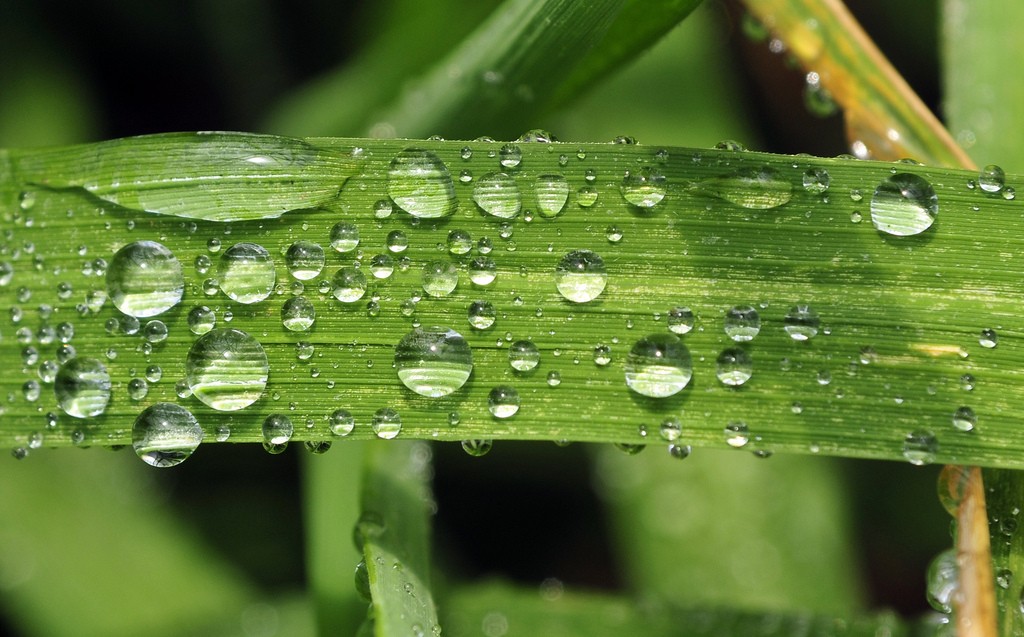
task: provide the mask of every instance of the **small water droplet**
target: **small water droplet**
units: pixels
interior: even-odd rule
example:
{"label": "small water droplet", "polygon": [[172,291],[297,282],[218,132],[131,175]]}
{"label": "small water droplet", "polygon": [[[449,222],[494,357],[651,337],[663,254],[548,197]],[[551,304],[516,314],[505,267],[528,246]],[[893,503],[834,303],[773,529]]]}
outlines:
{"label": "small water droplet", "polygon": [[325,264],[325,256],[323,248],[315,242],[302,240],[294,242],[288,249],[285,256],[287,266],[291,275],[296,279],[302,281],[311,280],[320,274]]}
{"label": "small water droplet", "polygon": [[504,173],[497,172],[487,174],[479,179],[474,188],[472,197],[481,210],[496,217],[507,219],[515,218],[521,210],[522,200],[518,186],[513,178]]}
{"label": "small water droplet", "polygon": [[620,189],[623,199],[628,203],[637,207],[647,209],[652,208],[664,199],[666,192],[666,178],[653,167],[645,166],[637,170],[626,171]]}
{"label": "small water droplet", "polygon": [[469,264],[468,272],[471,282],[476,285],[483,286],[489,285],[495,280],[497,273],[496,263],[489,257],[480,256],[482,257],[475,257]]}
{"label": "small water droplet", "polygon": [[148,393],[149,388],[147,383],[144,379],[138,378],[133,378],[128,383],[126,387],[126,392],[131,400],[136,401],[143,399]]}
{"label": "small water droplet", "polygon": [[663,421],[659,427],[659,434],[665,441],[672,442],[678,440],[682,434],[682,426],[680,422],[677,418],[668,418]]}
{"label": "small water droplet", "polygon": [[981,331],[979,338],[979,343],[983,348],[992,349],[996,347],[998,343],[998,337],[997,333],[994,329],[986,328]]}
{"label": "small water droplet", "polygon": [[584,208],[588,208],[594,205],[597,201],[599,197],[599,191],[592,186],[582,186],[577,191],[576,199],[579,206]]}
{"label": "small water droplet", "polygon": [[366,291],[367,283],[366,277],[361,270],[351,267],[342,267],[333,275],[331,290],[332,295],[339,301],[346,303],[352,303],[361,299],[364,295]]}
{"label": "small water droplet", "polygon": [[387,192],[398,207],[417,218],[437,218],[451,215],[458,206],[452,177],[444,163],[433,153],[425,149],[409,148],[402,151],[392,160],[388,173]]}
{"label": "small water droplet", "polygon": [[962,406],[957,409],[953,416],[953,424],[958,430],[966,432],[974,429],[977,423],[977,417],[973,409],[968,406]]}
{"label": "small water droplet", "polygon": [[469,455],[475,457],[481,457],[490,452],[493,446],[493,441],[488,439],[476,439],[472,440],[466,440],[462,441],[461,445],[464,451]]}
{"label": "small water droplet", "polygon": [[784,329],[794,341],[806,341],[816,336],[819,330],[820,323],[820,319],[817,313],[808,305],[798,305],[791,308],[784,319]]}
{"label": "small water droplet", "polygon": [[671,396],[682,390],[690,381],[692,374],[692,367],[689,351],[674,334],[652,334],[638,340],[633,346],[627,358],[625,366],[625,378],[627,386],[636,393],[646,396],[660,398]]}
{"label": "small water droplet", "polygon": [[502,146],[499,152],[499,163],[506,168],[515,168],[520,165],[522,158],[522,153],[520,148],[513,144],[507,144]]}
{"label": "small water droplet", "polygon": [[472,240],[469,233],[461,229],[457,229],[449,232],[447,239],[447,245],[448,249],[451,254],[460,256],[469,253],[472,248]]}
{"label": "small water droplet", "polygon": [[520,407],[520,400],[518,392],[514,388],[507,386],[499,386],[494,388],[489,392],[488,401],[488,409],[493,416],[500,419],[505,419],[514,416],[518,411]]}
{"label": "small water droplet", "polygon": [[475,301],[468,306],[467,314],[470,325],[476,329],[483,330],[490,328],[494,324],[496,317],[496,311],[493,306],[489,301]]}
{"label": "small water droplet", "polygon": [[281,414],[271,414],[266,417],[262,425],[262,434],[264,445],[278,446],[285,445],[291,440],[294,432],[294,427],[292,422],[288,416]]}
{"label": "small water droplet", "polygon": [[355,224],[344,222],[339,222],[333,226],[329,237],[332,248],[339,253],[346,253],[352,251],[358,246],[360,239],[360,233],[358,228]]}
{"label": "small water droplet", "polygon": [[[58,404],[65,413],[76,418],[89,418],[99,416],[105,411],[111,397],[111,386],[110,377],[105,366],[98,360],[90,358],[73,358],[62,366],[54,381],[54,390]],[[38,397],[38,384],[36,384],[36,394]]]}
{"label": "small water droplet", "polygon": [[689,333],[693,328],[695,324],[695,316],[690,308],[683,306],[674,306],[668,312],[667,319],[667,323],[669,330],[676,334],[681,335]]}
{"label": "small water droplet", "polygon": [[213,310],[207,306],[203,305],[194,307],[189,313],[187,319],[189,327],[193,334],[201,335],[206,333],[215,328],[216,322],[216,316]]}
{"label": "small water droplet", "polygon": [[156,316],[175,306],[181,300],[184,289],[183,270],[181,264],[171,251],[161,244],[153,241],[140,241],[126,245],[115,253],[106,272],[106,280],[109,297],[116,307],[126,315],[142,318]]}
{"label": "small water droplet", "polygon": [[424,290],[429,296],[437,298],[448,296],[454,291],[458,283],[458,271],[454,264],[444,261],[435,261],[427,264],[424,268],[422,278],[422,285]]}
{"label": "small water droplet", "polygon": [[150,406],[140,413],[134,423],[132,430],[132,446],[138,457],[151,466],[158,467],[172,467],[180,464],[190,457],[202,441],[204,433],[194,415],[185,408],[173,403],[160,402]]}
{"label": "small water droplet", "polygon": [[728,445],[735,448],[739,448],[743,447],[748,443],[750,439],[748,426],[742,422],[731,422],[724,429],[725,440]]}
{"label": "small water droplet", "polygon": [[305,331],[311,328],[315,320],[315,308],[312,302],[302,296],[290,297],[282,306],[281,313],[282,326],[291,331]]}
{"label": "small water droplet", "polygon": [[903,450],[903,454],[904,458],[914,465],[924,465],[933,462],[938,451],[938,440],[932,432],[927,430],[916,430],[907,435],[904,441]]}
{"label": "small water droplet", "polygon": [[735,306],[726,311],[724,321],[724,330],[727,336],[737,342],[748,342],[752,340],[758,335],[761,325],[761,320],[757,311],[751,306]]}
{"label": "small water droplet", "polygon": [[565,177],[559,174],[543,174],[536,177],[535,189],[538,205],[537,211],[542,217],[551,218],[556,217],[564,210],[569,194],[569,185]]}
{"label": "small water droplet", "polygon": [[391,408],[381,408],[376,411],[373,416],[371,422],[371,427],[375,435],[381,439],[393,439],[399,435],[402,425],[401,418],[398,412]]}
{"label": "small water droplet", "polygon": [[597,254],[588,250],[574,250],[563,256],[556,268],[555,275],[556,288],[564,298],[575,303],[584,303],[592,301],[602,293],[607,283],[607,274],[603,259]]}
{"label": "small water droplet", "polygon": [[984,167],[979,173],[978,184],[982,190],[988,193],[999,193],[1005,188],[1005,171],[998,165],[991,164]]}
{"label": "small water droplet", "polygon": [[213,330],[198,338],[188,352],[185,368],[186,380],[191,393],[203,403],[219,411],[235,411],[247,407],[260,398],[266,386],[269,370],[267,356],[261,344],[253,337],[242,331],[230,328]]}
{"label": "small water droplet", "polygon": [[740,348],[729,348],[720,353],[716,361],[716,376],[721,383],[728,386],[741,386],[751,378],[753,369],[750,355],[744,350]]}
{"label": "small water droplet", "polygon": [[804,173],[802,182],[804,189],[808,192],[816,194],[820,194],[828,190],[830,183],[830,176],[826,170],[822,168],[810,168]]}
{"label": "small water droplet", "polygon": [[668,444],[667,450],[670,457],[681,460],[687,458],[692,452],[692,448],[690,445],[672,444]]}
{"label": "small water droplet", "polygon": [[593,358],[595,364],[602,367],[607,365],[612,361],[611,349],[608,345],[600,344],[594,347]]}
{"label": "small water droplet", "polygon": [[354,416],[348,411],[344,409],[339,409],[332,412],[329,417],[329,428],[334,435],[341,436],[346,436],[353,431],[355,424]]}
{"label": "small water droplet", "polygon": [[540,361],[540,352],[537,346],[533,342],[526,340],[519,340],[512,343],[509,348],[509,360],[511,367],[517,371],[523,372],[527,372],[536,368]]}
{"label": "small water droplet", "polygon": [[276,280],[276,272],[274,263],[268,251],[260,245],[243,241],[232,246],[221,254],[218,269],[220,290],[234,301],[244,304],[252,304],[266,299],[273,291]]}
{"label": "small water droplet", "polygon": [[938,198],[931,184],[918,175],[907,173],[899,173],[889,177],[876,188],[870,204],[872,222],[879,231],[896,236],[910,236],[920,234],[932,226],[938,212]]}
{"label": "small water droplet", "polygon": [[447,327],[434,326],[414,329],[400,340],[395,351],[395,364],[399,378],[406,387],[419,395],[433,398],[445,396],[459,389],[466,383],[473,369],[472,352],[469,345],[461,334]]}

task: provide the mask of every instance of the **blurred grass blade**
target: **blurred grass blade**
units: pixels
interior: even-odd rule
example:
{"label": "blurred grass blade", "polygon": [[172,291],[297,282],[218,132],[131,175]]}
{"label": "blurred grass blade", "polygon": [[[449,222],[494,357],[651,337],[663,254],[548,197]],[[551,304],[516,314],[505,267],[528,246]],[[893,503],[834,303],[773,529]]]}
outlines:
{"label": "blurred grass blade", "polygon": [[[358,140],[322,139],[304,141],[323,156],[346,157],[363,148],[358,174],[325,175],[325,188],[345,184],[339,198],[322,209],[296,211],[280,218],[224,224],[133,212],[72,189],[34,188],[15,179],[10,166],[31,164],[39,177],[57,150],[0,152],[0,203],[8,225],[0,267],[0,306],[10,321],[0,345],[0,360],[13,372],[0,378],[0,390],[10,398],[0,425],[0,445],[27,449],[40,436],[46,445],[131,443],[131,423],[146,404],[184,401],[214,441],[217,427],[229,426],[233,442],[263,441],[263,419],[285,412],[314,426],[296,428],[295,440],[332,440],[327,418],[339,406],[352,412],[354,439],[374,438],[373,415],[384,406],[400,413],[402,437],[449,440],[506,438],[645,443],[667,418],[681,419],[687,444],[725,448],[722,430],[731,421],[745,421],[766,450],[1007,467],[1024,467],[1021,419],[1018,307],[1024,284],[1007,256],[1024,249],[1011,224],[1023,213],[1011,190],[1020,178],[1011,174],[1002,193],[967,187],[975,172],[912,165],[642,145]],[[188,314],[208,305],[221,329],[243,330],[258,341],[268,360],[252,405],[229,413],[206,396],[190,396],[184,366],[195,341]],[[130,241],[158,241],[180,260],[183,301],[160,315],[158,325],[121,315],[106,298],[111,255]],[[415,322],[460,331],[473,351],[473,367],[464,387],[434,399],[406,390],[392,366],[396,345]],[[683,336],[693,378],[671,397],[657,398],[630,389],[624,379],[631,349],[649,334],[667,335],[670,308],[689,307],[694,328]],[[58,405],[53,375],[65,351],[58,335],[110,374],[111,402],[99,418],[77,418]],[[233,242],[256,242],[265,247],[274,278],[250,304],[218,291],[233,280]],[[593,302],[570,302],[558,263],[578,250],[591,250],[604,260],[603,289]],[[754,340],[740,343],[724,328],[730,308],[756,307],[762,325]],[[532,339],[543,361],[533,374],[509,366],[509,341]],[[284,302],[299,294],[316,310],[314,325],[304,331],[285,327]],[[335,223],[356,224],[362,252],[331,250]],[[397,208],[388,195],[410,207],[442,197],[448,218],[417,218]],[[519,395],[519,410],[510,418],[492,403],[491,390],[507,386]],[[499,191],[523,211],[517,220],[483,213]],[[163,372],[142,397],[127,394],[134,377],[154,364]],[[476,253],[454,254],[445,247],[451,230],[467,232],[470,247],[486,239]],[[470,305],[480,300],[492,304],[495,325],[470,323]],[[933,225],[917,237],[894,235],[923,222]],[[124,140],[116,162],[131,163],[132,140]],[[432,157],[429,170],[411,169],[410,158]],[[433,287],[439,273],[456,284],[450,292]],[[611,353],[607,364],[594,363],[599,344]],[[169,157],[178,152],[173,138],[162,141]],[[205,203],[217,190],[213,188],[197,192]],[[931,191],[940,214],[931,219]],[[155,148],[144,139],[145,158]]]}
{"label": "blurred grass blade", "polygon": [[1020,39],[1019,27],[1024,19],[1024,4],[1010,0],[945,0],[942,4],[942,60],[945,95],[944,105],[952,131],[979,165],[998,164],[1008,169],[1024,166],[1024,153],[1021,149],[1019,113],[1024,109],[1024,86],[1008,77],[1007,70],[1017,68],[1024,58],[1024,40]]}
{"label": "blurred grass blade", "polygon": [[334,199],[347,178],[358,168],[358,158],[324,152],[301,140],[274,136],[237,133],[210,132],[167,134],[124,139],[39,152],[15,161],[14,170],[24,183],[49,188],[82,188],[94,196],[129,209],[188,218],[223,222],[273,218],[292,210],[312,207]]}
{"label": "blurred grass blade", "polygon": [[306,532],[306,567],[309,579],[309,592],[315,606],[320,635],[345,635],[354,634],[365,618],[365,604],[358,599],[352,581],[352,569],[360,558],[350,539],[359,516],[359,481],[361,473],[363,452],[366,443],[353,441],[338,445],[329,455],[308,455],[303,462],[305,528]]}
{"label": "blurred grass blade", "polygon": [[784,42],[788,50],[808,72],[818,73],[821,84],[844,110],[849,138],[856,154],[880,158],[912,158],[929,164],[971,167],[970,159],[877,48],[840,0],[745,0],[746,8]]}
{"label": "blurred grass blade", "polygon": [[558,88],[550,102],[556,106],[566,104],[574,100],[623,66],[633,61],[675,27],[701,4],[701,0],[627,0],[618,16],[605,35],[592,49]]}
{"label": "blurred grass blade", "polygon": [[537,109],[605,34],[623,6],[625,0],[593,0],[589,2],[570,0],[507,0],[455,50],[420,79],[410,84],[396,102],[378,115],[378,123],[372,130],[379,136],[419,137],[436,134],[452,138],[474,138],[484,134],[500,138],[514,136],[538,125],[533,115]]}
{"label": "blurred grass blade", "polygon": [[1024,472],[1003,470],[984,470],[984,481],[988,491],[987,498],[988,518],[991,522],[991,546],[996,584],[995,588],[1000,634],[1008,637],[1024,633],[1024,615],[1021,611],[1022,598],[1020,573],[1024,573],[1024,533],[1020,528],[1020,517],[1024,507]]}
{"label": "blurred grass blade", "polygon": [[903,637],[911,633],[894,615],[882,614],[851,619],[812,614],[754,613],[727,607],[673,606],[643,604],[624,597],[563,591],[559,582],[543,587],[539,591],[494,582],[461,587],[446,598],[444,633],[447,637],[463,637],[499,634],[509,637],[531,637],[541,635],[557,635],[561,637],[620,637],[624,635],[643,635],[647,637],[789,637],[793,635],[813,635],[817,637],[876,637],[880,635]]}
{"label": "blurred grass blade", "polygon": [[361,541],[372,604],[372,618],[376,637],[391,637],[435,634],[438,620],[430,588],[429,565],[429,519],[432,514],[433,503],[430,491],[430,448],[422,442],[378,442],[368,445],[366,452],[361,501],[362,512],[356,530],[357,536]]}

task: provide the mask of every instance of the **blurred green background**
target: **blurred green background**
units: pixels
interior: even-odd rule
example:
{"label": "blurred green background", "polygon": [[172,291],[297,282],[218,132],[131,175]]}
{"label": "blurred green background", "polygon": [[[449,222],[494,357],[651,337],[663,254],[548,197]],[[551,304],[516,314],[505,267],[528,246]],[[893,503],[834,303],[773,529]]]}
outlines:
{"label": "blurred green background", "polygon": [[[470,458],[456,445],[435,445],[435,572],[450,587],[497,578],[535,589],[556,583],[570,590],[598,590],[687,604],[830,612],[892,608],[913,617],[926,611],[924,575],[927,560],[949,544],[949,522],[934,496],[937,469],[810,457],[771,457],[699,449],[682,463],[653,448],[635,457],[582,445],[499,443],[487,458]],[[205,445],[187,464],[170,471],[152,470],[127,451],[40,450],[21,462],[0,461],[0,633],[16,635],[315,635],[309,555],[327,558],[341,597],[352,596],[351,573],[357,559],[350,533],[357,451],[338,445],[325,456],[309,457],[300,446],[273,457],[257,446]],[[398,96],[408,81],[453,47],[499,3],[494,0],[382,0],[374,2],[247,0],[53,1],[0,1],[0,148],[61,144],[164,131],[227,129],[285,134],[364,136],[377,129],[374,115]],[[787,58],[744,36],[739,5],[710,1],[643,56],[561,109],[537,114],[533,127],[550,129],[560,140],[605,141],[622,134],[660,145],[709,146],[724,138],[772,152],[832,155],[846,152],[840,117],[815,118],[803,107],[803,75]],[[885,52],[933,109],[939,103],[935,2],[851,1],[850,5]],[[331,550],[308,551],[307,534],[314,523],[335,531]],[[475,134],[506,138],[522,133],[497,123]],[[333,492],[322,479],[304,481],[312,472],[339,476]],[[362,614],[360,602],[343,599],[342,605]]]}

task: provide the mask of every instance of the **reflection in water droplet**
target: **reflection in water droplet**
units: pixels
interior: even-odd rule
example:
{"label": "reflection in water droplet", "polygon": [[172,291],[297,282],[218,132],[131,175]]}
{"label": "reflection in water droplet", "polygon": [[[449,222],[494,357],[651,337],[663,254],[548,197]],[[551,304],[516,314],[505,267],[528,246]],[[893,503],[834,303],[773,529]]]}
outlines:
{"label": "reflection in water droplet", "polygon": [[557,289],[564,298],[575,303],[583,303],[591,301],[601,294],[606,285],[607,277],[603,259],[597,254],[588,250],[577,250],[568,253],[562,258],[556,268],[555,279]]}
{"label": "reflection in water droplet", "polygon": [[520,165],[522,158],[522,153],[520,148],[513,144],[507,144],[502,146],[499,152],[499,163],[506,168],[515,168]]}
{"label": "reflection in water droplet", "polygon": [[687,334],[693,329],[695,322],[694,314],[690,308],[683,306],[675,306],[668,311],[667,322],[670,331],[676,334],[681,335]]}
{"label": "reflection in water droplet", "polygon": [[481,256],[473,259],[470,263],[468,268],[468,272],[471,282],[476,285],[483,286],[489,285],[495,280],[497,273],[496,263],[489,257]]}
{"label": "reflection in water droplet", "polygon": [[155,467],[170,467],[178,465],[189,458],[202,441],[204,433],[196,418],[189,410],[174,403],[160,402],[152,405],[139,414],[134,423],[132,430],[132,446],[136,454],[146,463]]}
{"label": "reflection in water droplet", "polygon": [[381,408],[374,413],[371,423],[371,428],[377,437],[383,439],[393,439],[399,435],[402,425],[401,418],[396,410],[389,408]]}
{"label": "reflection in water droplet", "polygon": [[761,325],[761,321],[757,311],[752,306],[735,306],[726,311],[724,322],[724,330],[727,336],[737,342],[747,342],[752,340],[758,335]]}
{"label": "reflection in water droplet", "polygon": [[358,246],[360,239],[359,229],[355,224],[343,222],[339,222],[333,226],[329,237],[332,248],[339,253],[344,253],[352,251]]}
{"label": "reflection in water droplet", "polygon": [[219,263],[219,283],[221,291],[231,299],[243,304],[253,304],[265,299],[272,293],[276,280],[276,271],[272,258],[266,249],[255,243],[242,242],[231,246],[221,255]]}
{"label": "reflection in water droplet", "polygon": [[805,190],[810,193],[819,194],[828,190],[830,183],[830,177],[827,171],[822,168],[810,168],[804,173],[802,182]]}
{"label": "reflection in water droplet", "polygon": [[445,164],[434,154],[426,149],[410,148],[402,151],[392,160],[388,174],[387,192],[398,207],[415,217],[422,218],[437,218],[451,215],[457,207],[457,203],[453,180]]}
{"label": "reflection in water droplet", "polygon": [[955,599],[960,589],[959,580],[959,570],[955,547],[943,551],[936,556],[929,565],[926,577],[926,594],[929,604],[937,611],[947,614],[952,613]]}
{"label": "reflection in water droplet", "polygon": [[977,423],[977,417],[973,409],[968,406],[962,406],[956,410],[953,416],[953,424],[958,430],[967,432],[973,430]]}
{"label": "reflection in water droplet", "polygon": [[468,308],[467,312],[468,320],[471,326],[476,329],[483,330],[490,328],[494,324],[496,317],[496,311],[492,304],[488,301],[474,301]]}
{"label": "reflection in water droplet", "polygon": [[981,331],[979,338],[979,343],[983,348],[992,349],[996,347],[998,343],[998,336],[996,331],[987,327]]}
{"label": "reflection in water droplet", "polygon": [[659,435],[665,440],[671,442],[678,440],[682,434],[682,426],[680,422],[677,418],[668,418],[662,422],[659,428]]}
{"label": "reflection in water droplet", "polygon": [[739,348],[729,348],[720,353],[716,361],[716,378],[726,386],[740,386],[749,380],[752,375],[752,360],[747,352]]}
{"label": "reflection in water droplet", "polygon": [[682,390],[690,381],[692,374],[692,367],[689,351],[676,336],[669,334],[653,334],[636,341],[629,354],[625,366],[625,378],[627,386],[635,392],[645,396],[660,398],[671,396]]}
{"label": "reflection in water droplet", "polygon": [[329,428],[334,435],[341,436],[345,436],[349,434],[353,431],[355,424],[354,416],[348,411],[344,409],[339,409],[332,412],[329,418]]}
{"label": "reflection in water droplet", "polygon": [[707,179],[696,184],[696,190],[744,208],[760,210],[779,207],[789,202],[792,197],[792,186],[789,181],[779,176],[774,169],[767,167],[760,168],[745,168],[728,175]]}
{"label": "reflection in water droplet", "polygon": [[530,371],[537,367],[540,361],[540,352],[537,346],[533,342],[526,340],[518,340],[511,344],[509,350],[509,360],[511,367],[517,371],[524,372]]}
{"label": "reflection in water droplet", "polygon": [[287,444],[291,439],[294,432],[294,428],[292,422],[289,417],[281,414],[271,414],[265,418],[262,427],[262,433],[264,444],[277,446]]}
{"label": "reflection in water droplet", "polygon": [[879,231],[896,236],[910,236],[920,234],[932,226],[938,212],[938,201],[936,193],[930,183],[916,174],[901,173],[890,176],[875,189],[870,205],[872,221]]}
{"label": "reflection in water droplet", "polygon": [[55,378],[54,387],[57,403],[64,412],[75,418],[89,418],[99,416],[105,411],[111,397],[111,386],[110,377],[104,365],[98,360],[90,358],[73,358],[63,365]]}
{"label": "reflection in water droplet", "polygon": [[903,455],[910,463],[918,466],[928,464],[933,462],[938,451],[938,443],[937,439],[933,433],[927,430],[916,430],[907,435],[903,447]]}
{"label": "reflection in water droplet", "polygon": [[652,208],[662,201],[666,195],[665,178],[660,172],[653,168],[647,166],[634,170],[626,171],[620,188],[624,201],[640,208]]}
{"label": "reflection in water droplet", "polygon": [[750,439],[748,426],[742,422],[734,422],[728,424],[724,429],[725,440],[728,445],[735,448],[740,448],[746,445]]}
{"label": "reflection in water droplet", "polygon": [[513,416],[518,412],[520,405],[520,398],[518,392],[514,388],[507,386],[498,386],[491,390],[488,397],[488,409],[493,416],[500,419],[505,419]]}
{"label": "reflection in water droplet", "polygon": [[399,379],[407,388],[420,395],[433,398],[445,396],[459,389],[466,383],[473,370],[472,352],[469,345],[459,332],[446,327],[415,328],[401,339],[395,349],[395,365]]}
{"label": "reflection in water droplet", "polygon": [[266,385],[269,371],[267,356],[261,344],[253,337],[242,331],[234,329],[216,329],[202,336],[194,342],[187,356],[185,370],[187,383],[193,395],[205,404],[219,411],[235,411],[247,407],[260,398]]}
{"label": "reflection in water droplet", "polygon": [[360,270],[353,267],[342,267],[335,274],[332,280],[331,293],[338,300],[345,303],[352,303],[361,299],[366,292],[367,282],[365,275]]}
{"label": "reflection in water droplet", "polygon": [[466,440],[462,441],[461,445],[464,451],[469,455],[475,457],[481,457],[490,452],[493,446],[493,441],[488,439],[477,439],[473,440]]}
{"label": "reflection in water droplet", "polygon": [[437,298],[447,296],[454,291],[458,283],[458,271],[453,263],[442,261],[435,261],[427,264],[424,268],[422,278],[423,289],[429,296]]}
{"label": "reflection in water droplet", "polygon": [[471,196],[481,210],[489,214],[500,218],[509,219],[516,217],[520,213],[522,203],[520,192],[515,180],[505,173],[496,172],[485,175],[478,180]]}
{"label": "reflection in water droplet", "polygon": [[291,275],[296,279],[302,281],[310,280],[319,275],[325,264],[325,256],[323,248],[315,242],[302,240],[294,242],[288,249],[286,253],[286,264]]}
{"label": "reflection in water droplet", "polygon": [[449,232],[447,239],[447,246],[450,253],[454,255],[464,255],[471,251],[473,245],[471,235],[467,232],[461,229],[457,229]]}
{"label": "reflection in water droplet", "polygon": [[692,451],[692,447],[689,445],[673,444],[669,444],[667,448],[670,457],[681,460],[689,457]]}
{"label": "reflection in water droplet", "polygon": [[184,289],[183,270],[181,264],[171,251],[161,244],[153,241],[139,241],[123,246],[113,257],[106,272],[106,281],[109,298],[120,311],[130,316],[142,318],[156,316],[175,306],[181,300]]}
{"label": "reflection in water droplet", "polygon": [[794,341],[807,341],[817,335],[820,324],[820,319],[816,312],[807,305],[797,305],[790,309],[789,313],[784,317],[784,329]]}
{"label": "reflection in water droplet", "polygon": [[213,310],[207,306],[201,305],[193,308],[188,315],[187,321],[193,334],[201,335],[206,333],[215,328],[216,322],[216,316]]}
{"label": "reflection in water droplet", "polygon": [[312,302],[302,296],[297,296],[288,299],[282,306],[281,315],[282,324],[287,329],[291,331],[305,331],[311,328],[315,320],[315,308]]}
{"label": "reflection in water droplet", "polygon": [[559,174],[542,174],[537,177],[535,184],[535,189],[537,200],[537,210],[540,215],[547,218],[557,217],[564,209],[569,195],[569,185],[565,177]]}
{"label": "reflection in water droplet", "polygon": [[998,165],[991,164],[984,167],[979,173],[978,184],[982,190],[988,193],[999,193],[1005,188],[1005,171]]}

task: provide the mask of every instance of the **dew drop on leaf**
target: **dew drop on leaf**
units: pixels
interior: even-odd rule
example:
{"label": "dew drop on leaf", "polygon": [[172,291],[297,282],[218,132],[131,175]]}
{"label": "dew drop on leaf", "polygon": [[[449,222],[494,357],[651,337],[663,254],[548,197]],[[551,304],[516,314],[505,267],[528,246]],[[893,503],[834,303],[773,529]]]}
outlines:
{"label": "dew drop on leaf", "polygon": [[398,207],[415,217],[428,219],[444,217],[452,214],[458,206],[452,177],[444,163],[433,153],[425,149],[409,148],[400,152],[391,162],[388,173],[387,186],[388,194]]}
{"label": "dew drop on leaf", "polygon": [[720,353],[716,360],[716,376],[722,384],[733,387],[743,385],[751,378],[753,370],[752,360],[747,352],[740,348],[729,348]]}
{"label": "dew drop on leaf", "polygon": [[126,315],[142,318],[156,316],[175,306],[181,300],[184,289],[183,270],[181,264],[171,251],[161,244],[153,241],[139,241],[123,246],[113,257],[106,272],[106,280],[109,297],[116,307]]}
{"label": "dew drop on leaf", "polygon": [[252,304],[264,300],[272,293],[276,280],[276,272],[274,263],[268,251],[258,243],[242,242],[232,246],[221,254],[218,269],[220,290],[231,299],[242,304]]}
{"label": "dew drop on leaf", "polygon": [[504,419],[514,416],[518,411],[520,407],[520,398],[517,390],[508,386],[499,386],[494,388],[489,392],[488,399],[488,408],[490,412],[495,418]]}
{"label": "dew drop on leaf", "polygon": [[[58,404],[65,413],[76,418],[89,418],[98,416],[105,412],[111,396],[111,380],[106,368],[99,360],[91,358],[73,358],[64,364],[57,373],[54,383],[54,390]],[[36,391],[38,396],[38,384]]]}
{"label": "dew drop on leaf", "polygon": [[482,211],[496,217],[506,219],[515,218],[520,212],[522,204],[521,194],[515,180],[505,173],[496,172],[487,174],[479,179],[474,187],[472,198]]}
{"label": "dew drop on leaf", "polygon": [[401,339],[395,349],[395,365],[399,379],[408,388],[419,395],[434,398],[445,396],[459,389],[465,384],[472,372],[473,366],[472,351],[464,336],[447,327],[435,326],[415,329]]}
{"label": "dew drop on leaf", "polygon": [[376,411],[373,416],[371,422],[371,427],[375,435],[381,439],[393,439],[399,435],[402,427],[401,417],[397,411],[391,408],[381,408]]}
{"label": "dew drop on leaf", "polygon": [[631,349],[625,364],[625,378],[627,386],[634,392],[649,397],[662,398],[674,395],[683,389],[689,382],[692,376],[692,366],[689,351],[674,334],[652,334],[638,340]]}
{"label": "dew drop on leaf", "polygon": [[607,283],[607,274],[603,260],[597,253],[587,250],[575,250],[564,255],[556,267],[555,276],[556,288],[565,299],[575,303],[584,303],[592,301],[602,293]]}
{"label": "dew drop on leaf", "polygon": [[879,231],[895,236],[910,236],[920,234],[933,225],[938,212],[938,200],[935,191],[929,182],[917,175],[908,173],[898,173],[884,180],[875,190],[870,203],[870,207],[872,222]]}
{"label": "dew drop on leaf", "polygon": [[240,330],[228,328],[212,330],[197,339],[188,352],[185,367],[187,385],[193,395],[206,405],[218,411],[235,411],[247,407],[260,398],[266,386],[269,370],[268,359],[263,347],[255,338]]}
{"label": "dew drop on leaf", "polygon": [[132,447],[141,460],[154,467],[171,467],[180,464],[189,458],[203,440],[203,431],[196,418],[188,409],[173,403],[159,402],[148,407],[139,414],[134,423],[132,430]]}

